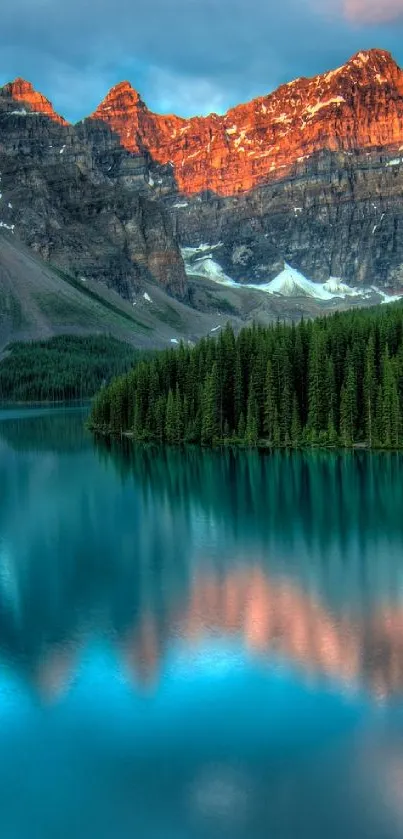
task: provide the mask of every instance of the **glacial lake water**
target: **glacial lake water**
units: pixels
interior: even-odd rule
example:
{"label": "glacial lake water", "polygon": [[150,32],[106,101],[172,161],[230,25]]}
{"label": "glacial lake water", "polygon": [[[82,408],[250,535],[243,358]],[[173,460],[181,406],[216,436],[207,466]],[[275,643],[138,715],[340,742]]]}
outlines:
{"label": "glacial lake water", "polygon": [[397,454],[211,452],[136,447],[129,442],[95,441],[83,428],[85,413],[80,409],[0,411],[0,839],[328,839],[396,839],[403,836],[403,457]]}

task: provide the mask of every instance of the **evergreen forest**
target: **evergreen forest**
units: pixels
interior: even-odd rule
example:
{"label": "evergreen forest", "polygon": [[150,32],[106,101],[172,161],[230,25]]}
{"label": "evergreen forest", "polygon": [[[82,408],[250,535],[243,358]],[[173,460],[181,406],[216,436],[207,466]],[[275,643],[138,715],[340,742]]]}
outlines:
{"label": "evergreen forest", "polygon": [[114,377],[129,370],[144,353],[136,352],[132,347],[111,337],[99,335],[85,337],[62,335],[47,340],[24,343],[16,343],[10,346],[9,351],[0,363],[0,400],[20,402],[31,401],[66,401],[92,397],[102,385],[107,383]]}
{"label": "evergreen forest", "polygon": [[100,391],[93,402],[90,424],[93,430],[114,435],[130,432],[137,441],[154,441],[170,444],[193,443],[207,445],[235,443],[251,446],[296,447],[306,445],[325,445],[349,447],[356,445],[383,448],[397,448],[403,445],[403,306],[398,303],[364,310],[360,309],[290,325],[279,322],[269,327],[255,326],[243,329],[236,337],[229,324],[216,338],[204,338],[193,347],[183,345],[157,354],[151,360],[143,360],[128,374],[118,377]]}

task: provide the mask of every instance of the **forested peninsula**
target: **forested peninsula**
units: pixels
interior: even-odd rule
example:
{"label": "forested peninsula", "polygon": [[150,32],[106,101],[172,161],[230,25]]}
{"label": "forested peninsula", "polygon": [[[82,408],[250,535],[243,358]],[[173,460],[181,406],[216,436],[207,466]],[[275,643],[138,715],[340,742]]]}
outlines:
{"label": "forested peninsula", "polygon": [[403,305],[397,303],[372,309],[350,311],[292,325],[278,323],[269,327],[255,326],[243,329],[236,337],[229,324],[217,338],[204,338],[193,347],[183,345],[160,353],[148,361],[142,361],[126,375],[121,376],[99,392],[94,400],[89,425],[94,431],[114,435],[129,433],[138,441],[153,441],[170,444],[193,443],[207,445],[238,443],[249,446],[298,447],[306,445],[327,445],[349,447],[362,444],[372,448],[397,448],[403,446]]}

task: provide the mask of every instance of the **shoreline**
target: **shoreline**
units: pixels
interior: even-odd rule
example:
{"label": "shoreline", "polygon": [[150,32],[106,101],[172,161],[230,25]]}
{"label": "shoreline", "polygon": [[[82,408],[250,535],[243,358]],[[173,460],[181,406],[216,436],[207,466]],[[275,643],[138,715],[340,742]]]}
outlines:
{"label": "shoreline", "polygon": [[393,447],[387,448],[383,446],[371,446],[367,443],[363,442],[354,443],[350,446],[344,446],[340,444],[330,444],[322,443],[312,444],[302,443],[291,445],[275,445],[263,440],[253,445],[248,444],[244,441],[238,441],[233,439],[218,441],[210,445],[203,444],[196,442],[188,442],[182,441],[176,444],[170,444],[156,440],[136,440],[133,431],[123,431],[119,434],[115,434],[110,431],[88,425],[86,429],[96,436],[117,440],[128,439],[137,445],[146,446],[156,446],[160,448],[179,449],[189,447],[205,450],[236,449],[264,452],[285,451],[306,451],[319,450],[333,452],[357,452],[361,451],[368,452],[383,452],[387,453],[398,452],[403,452],[403,446],[399,448]]}
{"label": "shoreline", "polygon": [[0,409],[20,407],[32,408],[39,407],[49,407],[53,406],[60,407],[66,406],[67,407],[79,407],[81,406],[86,407],[90,405],[94,397],[85,397],[81,399],[65,400],[46,400],[24,401],[4,401],[0,400]]}

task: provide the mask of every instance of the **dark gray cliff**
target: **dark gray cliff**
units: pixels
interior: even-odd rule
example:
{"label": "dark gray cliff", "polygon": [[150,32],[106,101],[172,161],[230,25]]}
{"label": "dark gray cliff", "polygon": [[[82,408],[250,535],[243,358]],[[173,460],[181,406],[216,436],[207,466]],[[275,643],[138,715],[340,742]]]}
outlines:
{"label": "dark gray cliff", "polygon": [[115,288],[125,297],[130,297],[146,281],[156,282],[172,294],[181,298],[186,295],[186,278],[183,262],[173,230],[171,217],[162,203],[152,198],[149,187],[144,178],[144,161],[135,158],[122,148],[108,126],[72,126],[58,122],[49,115],[31,111],[29,103],[16,101],[7,87],[0,91],[0,226],[11,230],[34,250],[47,260],[78,275],[101,281]]}
{"label": "dark gray cliff", "polygon": [[350,285],[378,285],[397,289],[403,286],[403,158],[380,151],[369,153],[343,153],[321,152],[312,157],[304,164],[297,164],[284,180],[271,181],[244,194],[233,197],[221,197],[208,192],[200,196],[165,197],[173,218],[174,228],[182,245],[196,247],[202,243],[221,246],[215,249],[215,258],[231,278],[243,282],[262,282],[272,279],[287,262],[312,279],[323,282],[332,276],[341,278]]}

